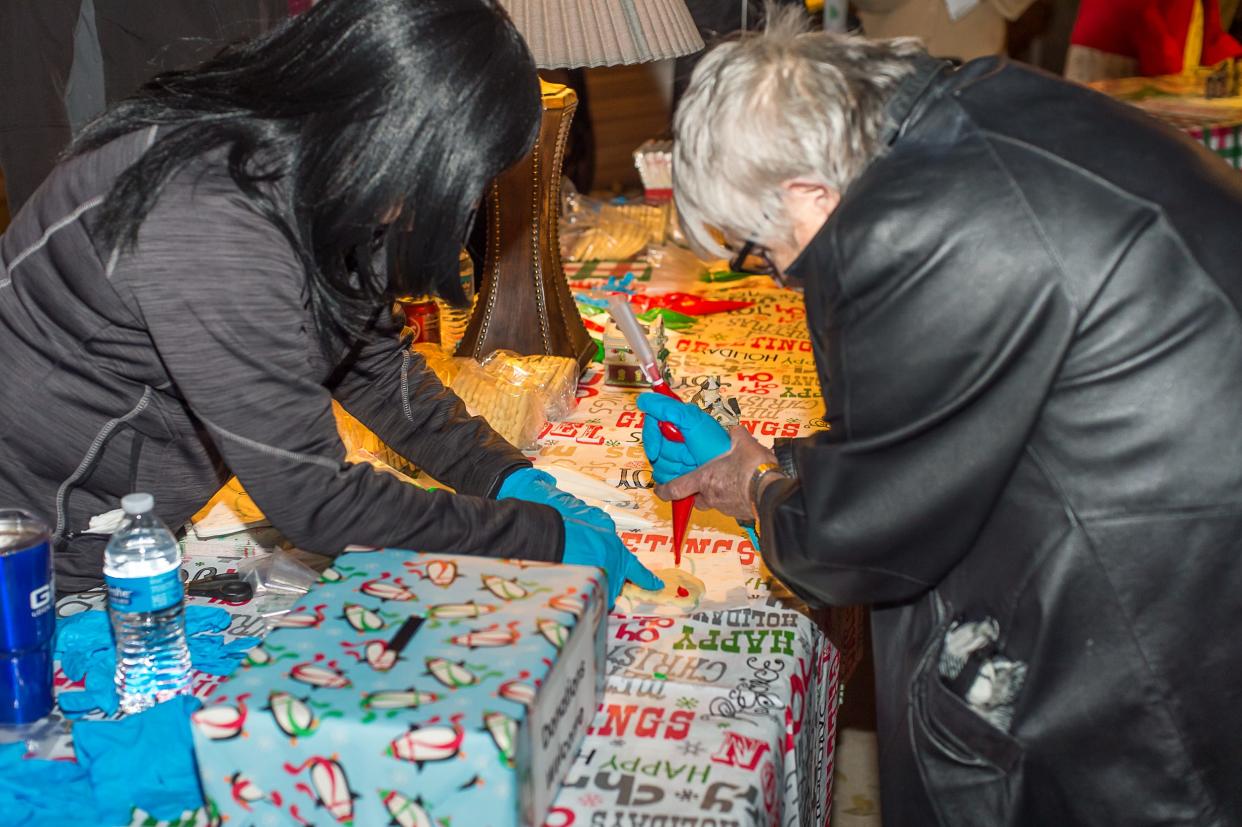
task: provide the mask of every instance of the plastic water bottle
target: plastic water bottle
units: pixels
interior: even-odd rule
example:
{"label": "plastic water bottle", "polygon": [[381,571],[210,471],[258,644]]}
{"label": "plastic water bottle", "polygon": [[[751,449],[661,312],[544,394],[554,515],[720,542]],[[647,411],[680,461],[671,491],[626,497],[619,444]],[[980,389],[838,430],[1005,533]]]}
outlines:
{"label": "plastic water bottle", "polygon": [[127,517],[106,546],[104,572],[108,588],[109,610],[117,654],[115,681],[122,711],[133,714],[189,691],[190,658],[184,628],[184,592],[179,573],[179,549],[174,537],[153,512],[154,497],[145,493],[133,493],[120,501]]}

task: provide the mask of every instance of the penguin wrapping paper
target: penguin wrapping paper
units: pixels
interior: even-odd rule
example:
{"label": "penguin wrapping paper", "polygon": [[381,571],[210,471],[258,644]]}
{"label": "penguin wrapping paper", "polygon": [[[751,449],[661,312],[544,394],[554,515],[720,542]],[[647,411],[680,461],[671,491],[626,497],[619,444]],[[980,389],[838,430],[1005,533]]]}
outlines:
{"label": "penguin wrapping paper", "polygon": [[232,827],[297,824],[400,825],[404,827],[502,827],[540,824],[576,755],[602,690],[606,622],[601,574],[592,568],[473,557],[422,554],[391,549],[342,555],[312,590],[193,717],[193,731],[208,813]]}

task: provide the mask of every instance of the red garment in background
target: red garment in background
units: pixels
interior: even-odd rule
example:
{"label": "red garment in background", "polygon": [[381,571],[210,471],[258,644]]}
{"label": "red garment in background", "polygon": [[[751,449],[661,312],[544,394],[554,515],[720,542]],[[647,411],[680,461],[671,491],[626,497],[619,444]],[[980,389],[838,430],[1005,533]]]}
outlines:
{"label": "red garment in background", "polygon": [[288,10],[290,15],[297,15],[309,9],[313,4],[313,0],[288,0]]}
{"label": "red garment in background", "polygon": [[[1182,69],[1195,0],[1082,0],[1071,36],[1071,44],[1137,60],[1140,74],[1146,76],[1178,74]],[[1219,0],[1202,0],[1204,14],[1201,64],[1210,66],[1228,58],[1242,56],[1242,45],[1221,28]]]}

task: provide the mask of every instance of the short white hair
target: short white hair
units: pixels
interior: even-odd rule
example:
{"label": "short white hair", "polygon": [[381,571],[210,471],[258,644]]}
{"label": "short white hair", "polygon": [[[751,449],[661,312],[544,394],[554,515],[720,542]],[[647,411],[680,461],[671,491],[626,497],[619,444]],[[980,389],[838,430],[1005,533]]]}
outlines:
{"label": "short white hair", "polygon": [[728,242],[792,243],[794,234],[783,204],[781,184],[794,178],[812,179],[842,193],[881,150],[880,142],[886,123],[886,105],[896,85],[913,71],[915,60],[925,52],[914,39],[868,40],[859,36],[808,31],[805,15],[796,9],[778,12],[769,7],[768,24],[763,32],[749,33],[716,46],[699,63],[675,116],[674,187],[676,204],[689,239],[701,249],[717,255],[727,255],[709,228],[720,231]]}

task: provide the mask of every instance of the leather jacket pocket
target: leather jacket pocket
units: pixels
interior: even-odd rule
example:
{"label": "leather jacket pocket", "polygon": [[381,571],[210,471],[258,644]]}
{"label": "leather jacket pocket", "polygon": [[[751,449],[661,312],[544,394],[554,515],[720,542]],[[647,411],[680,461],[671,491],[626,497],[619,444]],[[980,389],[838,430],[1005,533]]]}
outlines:
{"label": "leather jacket pocket", "polygon": [[943,644],[947,623],[935,632],[912,684],[910,713],[912,739],[919,770],[942,827],[1003,827],[1016,821],[1015,801],[1023,763],[1023,749],[1017,740],[978,714],[941,681],[936,667]]}

